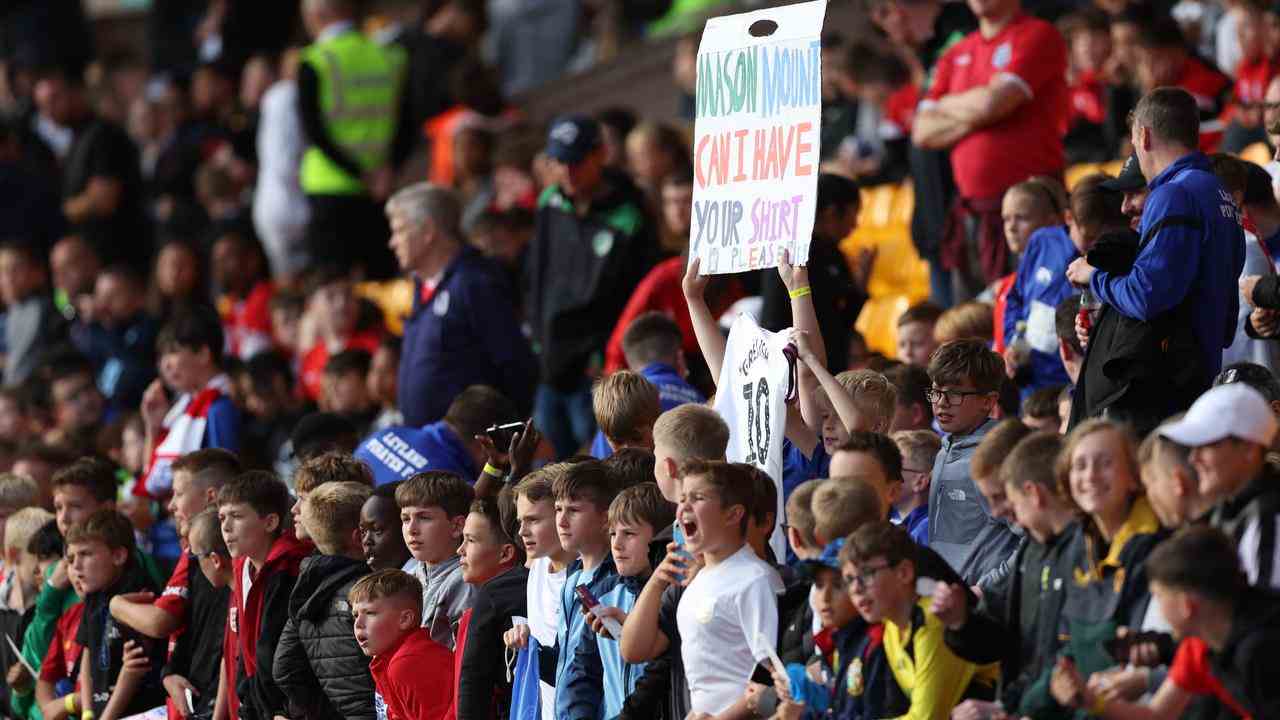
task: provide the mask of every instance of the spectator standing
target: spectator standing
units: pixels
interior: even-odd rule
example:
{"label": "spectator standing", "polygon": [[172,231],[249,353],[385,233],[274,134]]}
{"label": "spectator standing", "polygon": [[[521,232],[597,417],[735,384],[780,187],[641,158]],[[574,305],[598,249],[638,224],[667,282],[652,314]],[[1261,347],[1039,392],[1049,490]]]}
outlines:
{"label": "spectator standing", "polygon": [[[1063,138],[1068,120],[1067,53],[1065,42],[1051,24],[1022,13],[1020,0],[969,0],[970,8],[979,19],[979,30],[950,48],[937,64],[932,85],[914,121],[912,133],[914,143],[929,149],[951,148],[951,161],[959,196],[952,207],[942,238],[941,264],[952,271],[953,301],[969,300],[1007,272],[1009,257],[1002,233],[1000,202],[1006,188],[1033,175],[1059,176],[1064,166]],[[1004,151],[1012,146],[1019,149],[1014,154]]]}
{"label": "spectator standing", "polygon": [[460,227],[461,208],[457,196],[446,188],[421,182],[400,191],[387,202],[387,213],[393,232],[390,244],[402,269],[412,274],[415,288],[413,310],[406,322],[398,376],[398,404],[406,424],[417,427],[440,420],[457,394],[469,386],[481,384],[498,388],[522,410],[530,408],[532,398],[530,394],[536,372],[532,354],[518,324],[513,292],[501,267],[464,243]]}
{"label": "spectator standing", "polygon": [[[1210,169],[1209,158],[1196,150],[1199,137],[1199,110],[1195,99],[1185,90],[1164,87],[1146,94],[1135,109],[1131,138],[1144,176],[1150,179],[1139,231],[1143,242],[1130,272],[1122,276],[1094,268],[1085,257],[1073,261],[1067,275],[1075,285],[1087,286],[1094,297],[1130,319],[1149,323],[1169,312],[1187,311],[1202,365],[1187,391],[1192,397],[1207,388],[1221,367],[1222,349],[1230,345],[1235,333],[1235,318],[1239,300],[1236,283],[1244,264],[1245,247],[1237,208]],[[1193,360],[1179,357],[1179,363]]]}
{"label": "spectator standing", "polygon": [[63,161],[63,213],[72,227],[88,241],[106,262],[124,261],[144,270],[150,257],[149,229],[142,214],[142,180],[137,149],[123,129],[97,116],[91,107],[82,84],[72,75],[53,70],[41,78],[36,86],[37,105],[45,116],[59,125],[72,130],[72,142]]}
{"label": "spectator standing", "polygon": [[526,269],[526,313],[541,354],[541,376],[535,399],[535,424],[549,437],[559,455],[568,456],[588,441],[592,434],[591,378],[603,365],[603,351],[615,319],[620,315],[631,293],[655,260],[655,228],[645,213],[645,199],[626,175],[605,168],[605,152],[598,123],[589,117],[571,114],[553,122],[546,150],[560,179],[539,197],[536,226]]}
{"label": "spectator standing", "polygon": [[302,273],[310,258],[307,252],[305,234],[311,214],[300,184],[299,170],[306,147],[299,113],[297,79],[299,57],[295,50],[283,57],[281,77],[266,92],[260,101],[257,147],[259,169],[253,204],[253,218],[255,231],[262,241],[270,263],[272,276],[282,280],[294,277]]}
{"label": "spectator standing", "polygon": [[395,46],[382,46],[359,32],[354,23],[355,3],[350,0],[306,0],[303,5],[304,22],[315,43],[303,49],[298,75],[298,106],[302,129],[310,145],[303,155],[299,178],[312,210],[307,236],[311,256],[352,266],[363,265],[371,272],[390,274],[389,257],[385,262],[376,250],[358,241],[385,236],[386,227],[377,204],[390,194],[394,161],[406,157],[413,130],[399,121],[405,60],[403,50]]}

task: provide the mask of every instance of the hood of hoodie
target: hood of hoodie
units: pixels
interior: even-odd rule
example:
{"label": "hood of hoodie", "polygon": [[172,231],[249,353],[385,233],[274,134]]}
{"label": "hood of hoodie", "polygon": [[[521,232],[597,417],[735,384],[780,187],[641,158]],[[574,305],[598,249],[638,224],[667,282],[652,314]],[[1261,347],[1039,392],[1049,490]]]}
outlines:
{"label": "hood of hoodie", "polygon": [[303,560],[290,600],[290,614],[295,617],[306,618],[313,621],[321,620],[329,614],[336,594],[345,585],[369,573],[370,569],[365,561],[341,556],[315,555]]}

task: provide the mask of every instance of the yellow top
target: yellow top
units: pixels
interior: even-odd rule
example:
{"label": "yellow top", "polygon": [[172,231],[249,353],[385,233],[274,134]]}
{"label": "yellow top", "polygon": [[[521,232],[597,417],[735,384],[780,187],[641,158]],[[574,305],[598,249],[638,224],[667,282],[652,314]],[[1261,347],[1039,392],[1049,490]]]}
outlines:
{"label": "yellow top", "polygon": [[[999,664],[979,665],[959,658],[944,643],[945,626],[929,610],[930,598],[919,599],[917,604],[919,612],[913,613],[913,621],[909,627],[899,627],[887,619],[884,624],[883,647],[892,672],[899,686],[911,702],[909,711],[900,720],[946,720],[955,706],[960,702],[966,690],[974,680],[994,686],[999,678]],[[922,614],[924,623],[918,622]]]}

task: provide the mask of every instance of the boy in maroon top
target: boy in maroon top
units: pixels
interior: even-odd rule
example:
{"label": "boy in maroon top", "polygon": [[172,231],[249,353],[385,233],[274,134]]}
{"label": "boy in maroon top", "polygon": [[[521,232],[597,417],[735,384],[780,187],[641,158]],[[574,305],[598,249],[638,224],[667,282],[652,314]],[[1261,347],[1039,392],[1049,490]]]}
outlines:
{"label": "boy in maroon top", "polygon": [[423,590],[419,581],[408,573],[395,569],[375,572],[359,580],[352,588],[348,597],[355,618],[354,627],[355,638],[364,653],[372,658],[370,668],[377,690],[386,704],[388,720],[445,720],[452,716],[453,684],[442,680],[453,673],[453,655],[448,649],[431,639],[429,631],[421,626]]}
{"label": "boy in maroon top", "polygon": [[951,271],[955,303],[970,299],[1008,271],[1009,256],[1002,232],[999,201],[1010,186],[1035,175],[1060,176],[1064,166],[1063,139],[1070,113],[1067,83],[1067,46],[1053,25],[1024,13],[1019,0],[968,0],[968,5],[979,21],[979,29],[951,47],[936,64],[931,87],[917,114],[911,131],[914,144],[929,149],[951,149],[951,162],[959,196],[948,218],[941,249],[943,267]]}

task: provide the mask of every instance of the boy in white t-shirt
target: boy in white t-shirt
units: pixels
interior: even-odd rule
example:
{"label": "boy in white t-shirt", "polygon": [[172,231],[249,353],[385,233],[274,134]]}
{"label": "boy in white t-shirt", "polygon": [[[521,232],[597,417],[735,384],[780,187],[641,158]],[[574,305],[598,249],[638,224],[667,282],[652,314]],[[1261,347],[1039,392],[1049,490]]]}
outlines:
{"label": "boy in white t-shirt", "polygon": [[682,466],[683,486],[677,517],[689,551],[700,555],[704,565],[688,584],[677,609],[677,622],[693,712],[737,718],[747,712],[743,695],[758,662],[768,661],[768,649],[776,643],[778,624],[777,596],[784,589],[777,572],[746,543],[747,528],[755,501],[753,495],[754,479],[747,467],[720,462],[693,460]]}
{"label": "boy in white t-shirt", "polygon": [[[556,462],[530,474],[513,487],[519,528],[519,538],[523,542],[529,562],[529,575],[526,588],[528,624],[516,626],[504,636],[509,648],[524,648],[531,635],[541,647],[555,647],[557,630],[560,622],[560,600],[566,579],[566,569],[576,556],[562,548],[557,531],[553,489],[554,481],[569,464]],[[543,720],[554,720],[555,686],[546,679],[540,679],[541,709]]]}

